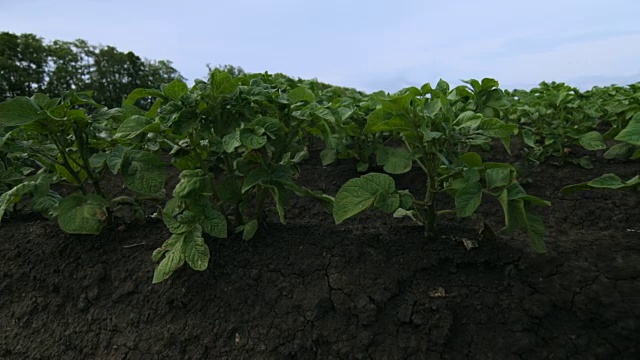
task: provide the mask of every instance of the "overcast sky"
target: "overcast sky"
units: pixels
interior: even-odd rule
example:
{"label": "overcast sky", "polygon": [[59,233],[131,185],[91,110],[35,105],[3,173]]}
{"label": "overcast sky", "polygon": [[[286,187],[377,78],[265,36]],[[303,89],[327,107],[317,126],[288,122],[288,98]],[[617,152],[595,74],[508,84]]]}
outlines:
{"label": "overcast sky", "polygon": [[506,88],[529,88],[544,80],[564,81],[583,88],[614,83],[625,84],[640,81],[640,0],[540,0],[534,1],[460,0],[456,1],[378,0],[357,1],[341,0],[306,1],[300,0],[169,1],[165,0],[89,0],[79,1],[57,0],[0,0],[0,31],[34,33],[48,40],[86,39],[91,43],[109,45],[152,59],[169,59],[183,75],[192,80],[206,75],[206,63],[239,65],[249,72],[281,72],[295,77],[310,78],[367,91],[386,90],[392,92],[406,86],[434,82],[441,78],[453,83],[460,79],[494,77]]}

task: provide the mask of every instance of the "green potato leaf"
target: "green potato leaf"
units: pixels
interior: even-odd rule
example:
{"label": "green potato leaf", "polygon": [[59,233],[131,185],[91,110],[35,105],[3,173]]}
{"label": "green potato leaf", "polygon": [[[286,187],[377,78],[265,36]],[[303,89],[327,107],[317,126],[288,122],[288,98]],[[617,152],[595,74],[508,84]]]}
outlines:
{"label": "green potato leaf", "polygon": [[516,205],[523,221],[522,225],[529,236],[530,242],[534,250],[539,253],[546,253],[547,251],[546,245],[544,241],[544,224],[541,217],[527,208],[523,201],[516,201]]}
{"label": "green potato leaf", "polygon": [[337,150],[334,148],[327,148],[322,151],[321,150],[320,156],[323,167],[333,163],[337,158]]}
{"label": "green potato leaf", "polygon": [[0,104],[0,126],[21,126],[39,120],[46,119],[48,116],[34,101],[26,97],[19,96]]}
{"label": "green potato leaf", "polygon": [[483,166],[483,161],[480,155],[474,152],[469,152],[460,156],[460,160],[462,160],[465,165],[470,168],[479,167]]}
{"label": "green potato leaf", "polygon": [[161,91],[154,89],[147,89],[139,88],[132,91],[127,97],[123,103],[123,105],[135,105],[136,101],[142,98],[151,97],[164,97],[164,95]]}
{"label": "green potato leaf", "polygon": [[195,195],[212,194],[212,184],[210,176],[206,174],[204,170],[198,169],[196,170],[185,170],[181,172],[179,176],[180,180],[174,189],[173,194],[174,197],[187,197]]}
{"label": "green potato leaf", "polygon": [[260,128],[262,131],[256,128],[244,128],[240,130],[239,137],[240,143],[245,146],[249,150],[259,149],[264,146],[267,142],[267,138],[263,133],[264,129]]}
{"label": "green potato leaf", "polygon": [[127,154],[127,149],[120,145],[117,145],[107,154],[106,163],[109,169],[114,175],[120,172],[122,165]]}
{"label": "green potato leaf", "polygon": [[380,193],[376,199],[374,205],[377,208],[387,213],[393,213],[400,207],[401,201],[399,193],[386,194]]}
{"label": "green potato leaf", "polygon": [[570,194],[579,191],[593,189],[632,189],[637,187],[640,183],[640,174],[626,181],[622,181],[621,178],[614,174],[608,173],[587,182],[567,186],[561,189],[562,194]]}
{"label": "green potato leaf", "polygon": [[209,248],[205,243],[204,239],[202,236],[202,228],[196,225],[196,227],[185,233],[183,240],[183,248],[185,260],[194,270],[203,271],[208,267],[210,256],[210,252]]}
{"label": "green potato leaf", "polygon": [[578,139],[581,146],[588,150],[601,150],[606,148],[606,144],[604,142],[603,136],[599,132],[595,131],[591,131],[582,135]]}
{"label": "green potato leaf", "polygon": [[166,240],[161,247],[155,250],[152,254],[152,258],[154,262],[158,262],[166,252],[172,250],[183,238],[183,234],[172,234],[169,239]]}
{"label": "green potato leaf", "polygon": [[626,143],[619,143],[614,145],[606,151],[603,157],[606,159],[611,159],[618,158],[622,159],[627,158],[629,154],[633,151],[633,145]]}
{"label": "green potato leaf", "polygon": [[455,203],[457,215],[460,217],[467,217],[472,215],[481,203],[482,199],[482,185],[478,182],[472,182],[466,184],[462,188],[458,190],[455,196]]}
{"label": "green potato leaf", "polygon": [[240,136],[239,131],[235,131],[233,132],[228,134],[223,137],[222,141],[223,149],[228,153],[232,153],[238,147],[242,144],[240,140]]}
{"label": "green potato leaf", "polygon": [[[163,281],[170,277],[173,273],[185,263],[185,256],[183,248],[185,239],[185,233],[181,234],[173,234],[163,247],[167,249],[164,257],[154,271],[153,282],[155,284]],[[154,257],[160,258],[163,255],[154,253]]]}
{"label": "green potato leaf", "polygon": [[505,219],[505,226],[501,229],[501,233],[505,234],[509,234],[517,229],[521,229],[529,235],[530,242],[534,250],[539,253],[546,253],[546,246],[544,242],[544,225],[540,216],[536,214],[525,204],[525,200],[521,198],[509,199],[509,190],[506,188],[498,198],[502,206]]}
{"label": "green potato leaf", "polygon": [[74,194],[62,199],[59,203],[55,210],[60,228],[64,231],[71,234],[87,234],[98,235],[107,222],[109,201],[96,194],[82,195]]}
{"label": "green potato leaf", "polygon": [[507,168],[491,168],[486,170],[485,174],[486,184],[489,189],[499,188],[507,185],[511,183],[512,177],[512,173],[511,169]]}
{"label": "green potato leaf", "polygon": [[0,195],[0,223],[2,218],[8,207],[20,201],[23,195],[27,194],[31,192],[36,188],[37,184],[36,181],[24,182],[14,187],[8,191]]}
{"label": "green potato leaf", "polygon": [[379,196],[389,196],[395,192],[395,182],[389,175],[377,173],[371,173],[348,181],[340,188],[335,198],[333,212],[333,216],[336,224],[340,224],[345,220],[373,206]]}
{"label": "green potato leaf", "polygon": [[251,240],[255,235],[259,227],[259,225],[258,221],[254,219],[245,224],[240,226],[237,230],[242,232],[242,239],[246,241]]}
{"label": "green potato leaf", "polygon": [[204,232],[212,236],[219,238],[227,238],[227,221],[224,215],[220,211],[213,209],[213,206],[209,203],[206,204],[208,205],[204,207],[204,218],[202,222],[202,227]]}
{"label": "green potato leaf", "polygon": [[134,115],[126,119],[119,127],[114,135],[114,139],[130,139],[135,137],[143,133],[156,133],[160,132],[160,123],[154,122],[147,118],[143,116],[138,115]]}
{"label": "green potato leaf", "polygon": [[187,207],[188,201],[177,197],[174,197],[167,202],[163,210],[163,214],[162,218],[165,225],[170,232],[174,234],[178,234],[183,233],[189,230],[192,224],[186,224],[177,220],[178,215],[180,215]]}
{"label": "green potato leaf", "polygon": [[380,147],[376,153],[378,165],[382,165],[384,171],[390,174],[402,174],[411,170],[412,166],[412,160],[410,152],[403,148],[398,148]]}
{"label": "green potato leaf", "polygon": [[300,86],[290,91],[288,95],[290,100],[291,100],[292,104],[305,101],[306,102],[312,103],[316,101],[315,95],[308,89],[304,87]]}
{"label": "green potato leaf", "polygon": [[161,89],[164,95],[171,100],[175,101],[179,100],[181,95],[187,94],[189,91],[188,85],[183,81],[179,79],[176,79],[166,85],[161,86]]}
{"label": "green potato leaf", "polygon": [[629,123],[615,138],[615,140],[625,142],[633,145],[640,146],[640,112],[631,119]]}
{"label": "green potato leaf", "polygon": [[127,156],[128,164],[124,172],[124,182],[126,187],[135,192],[141,195],[155,197],[163,196],[166,179],[167,175],[164,163],[159,160],[155,154],[145,151],[135,150],[137,151],[130,151]]}

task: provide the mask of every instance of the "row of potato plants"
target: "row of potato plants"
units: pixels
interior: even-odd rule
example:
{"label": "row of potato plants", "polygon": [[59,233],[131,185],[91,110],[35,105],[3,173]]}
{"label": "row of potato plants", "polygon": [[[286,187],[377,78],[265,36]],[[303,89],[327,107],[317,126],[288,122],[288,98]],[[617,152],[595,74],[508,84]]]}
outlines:
{"label": "row of potato plants", "polygon": [[[640,158],[640,83],[623,86],[596,87],[584,92],[563,83],[551,82],[542,82],[539,87],[534,88],[529,91],[519,90],[508,92],[512,103],[505,113],[508,122],[519,124],[519,137],[524,144],[523,155],[530,162],[529,166],[544,162],[561,165],[568,162],[589,169],[594,168],[590,160],[601,150],[603,159],[636,160]],[[614,174],[606,174],[588,182],[568,186],[563,189],[564,193],[596,188],[621,189],[637,189],[640,182],[640,175],[624,181]],[[583,149],[581,157],[575,156],[579,148]]]}
{"label": "row of potato plants", "polygon": [[[531,91],[516,90],[509,93],[512,103],[505,113],[507,120],[520,126],[520,138],[525,145],[524,156],[533,163],[549,162],[561,165],[568,162],[587,168],[593,168],[589,155],[575,156],[573,148],[578,147],[592,152],[606,150],[602,156],[606,159],[640,159],[640,151],[631,144],[618,137],[619,133],[628,126],[632,119],[640,110],[640,85],[631,85],[627,87],[613,86],[606,88],[597,88],[584,92],[563,83],[542,83]],[[618,141],[610,147],[606,144],[614,140]]]}
{"label": "row of potato plants", "polygon": [[[334,219],[338,223],[371,207],[390,213],[397,217],[407,216],[425,227],[425,232],[428,237],[436,235],[436,224],[439,216],[452,213],[460,217],[472,216],[486,197],[497,197],[504,211],[505,225],[501,232],[508,233],[520,228],[528,234],[535,250],[545,252],[545,247],[543,239],[544,229],[541,219],[533,210],[534,205],[549,206],[548,202],[528,194],[517,182],[515,168],[508,163],[485,162],[475,149],[482,149],[498,139],[509,151],[511,138],[517,131],[517,125],[506,123],[494,116],[508,103],[494,80],[484,79],[484,87],[470,88],[462,86],[453,89],[444,81],[439,81],[435,88],[427,83],[420,88],[410,87],[392,95],[373,94],[379,106],[369,114],[363,132],[375,134],[388,134],[402,145],[393,147],[383,145],[376,150],[377,162],[387,174],[401,174],[410,171],[415,165],[423,171],[427,177],[424,199],[417,199],[409,192],[396,189],[392,176],[381,173],[370,173],[356,179],[349,180],[337,193],[334,206]],[[454,198],[454,209],[440,209],[435,199],[439,193],[446,193]]]}
{"label": "row of potato plants", "polygon": [[[529,234],[534,250],[545,252],[543,223],[532,207],[550,205],[547,201],[527,194],[519,183],[516,169],[511,164],[483,161],[479,150],[489,149],[496,139],[509,151],[512,137],[522,135],[529,130],[525,115],[521,124],[513,122],[525,95],[516,100],[493,79],[473,80],[452,89],[445,81],[405,89],[392,95],[380,92],[371,95],[310,81],[298,81],[279,75],[255,74],[236,77],[215,69],[206,81],[198,80],[190,87],[179,79],[156,89],[138,89],[129,94],[120,108],[108,109],[92,101],[90,93],[70,91],[55,99],[39,93],[31,98],[17,97],[0,105],[0,191],[0,218],[24,197],[32,209],[56,219],[61,229],[71,234],[97,234],[116,221],[119,207],[133,206],[139,219],[146,218],[140,202],[155,199],[165,205],[158,214],[172,235],[152,255],[157,264],[153,281],[161,282],[186,263],[195,270],[205,270],[211,257],[203,235],[225,239],[233,231],[248,241],[264,225],[266,204],[273,204],[281,222],[286,222],[285,210],[290,196],[307,196],[320,201],[339,223],[371,207],[400,217],[408,216],[425,227],[427,237],[435,236],[437,219],[443,214],[471,217],[487,197],[496,197],[504,210],[504,234],[519,229]],[[316,138],[325,144],[320,156],[324,166],[345,158],[356,158],[359,171],[368,171],[372,160],[384,173],[371,172],[346,182],[334,197],[298,185],[295,180],[299,172],[298,164],[307,158]],[[424,199],[396,187],[390,174],[404,174],[416,166],[427,174]],[[113,197],[101,188],[101,182],[108,173],[121,178],[130,195]],[[637,147],[638,117],[621,124],[616,139]],[[579,184],[566,191],[595,187],[634,188],[639,179],[613,184],[610,178],[591,184]],[[164,202],[168,164],[180,170],[179,180],[168,201]],[[454,209],[440,209],[435,197],[444,192],[454,198]],[[135,106],[141,99],[155,101],[148,111]],[[69,194],[59,189],[72,188]]]}
{"label": "row of potato plants", "polygon": [[[146,198],[164,198],[167,165],[163,158],[168,155],[172,166],[180,170],[180,180],[161,212],[161,217],[172,235],[152,256],[159,264],[154,275],[154,282],[162,281],[186,262],[197,271],[205,269],[209,261],[209,251],[202,234],[222,238],[227,237],[228,228],[241,233],[244,239],[251,239],[263,222],[267,196],[272,198],[281,221],[285,221],[285,208],[288,197],[293,194],[313,197],[330,206],[333,198],[299,186],[293,181],[298,171],[296,164],[308,156],[301,135],[314,120],[313,114],[317,107],[313,93],[304,87],[297,87],[285,93],[261,81],[259,77],[236,80],[223,71],[213,71],[208,81],[198,81],[190,89],[184,82],[177,80],[158,89],[138,89],[128,96],[120,109],[106,109],[92,101],[89,94],[72,91],[53,99],[41,94],[29,98],[17,97],[0,105],[0,121],[8,138],[38,164],[39,171],[4,193],[0,199],[0,215],[25,195],[29,195],[32,208],[57,219],[61,229],[71,234],[97,234],[112,222],[117,206],[134,204]],[[126,187],[135,195],[112,198],[101,189],[101,182],[106,172],[121,176]],[[50,186],[61,182],[78,190],[64,198]],[[149,111],[144,111],[134,106],[138,99],[150,97],[157,99]]]}

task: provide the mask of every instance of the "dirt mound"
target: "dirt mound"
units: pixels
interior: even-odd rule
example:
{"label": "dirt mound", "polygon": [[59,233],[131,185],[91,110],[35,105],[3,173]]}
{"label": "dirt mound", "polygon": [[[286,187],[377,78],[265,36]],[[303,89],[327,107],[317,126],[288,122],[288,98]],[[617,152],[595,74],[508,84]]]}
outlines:
{"label": "dirt mound", "polygon": [[[371,212],[336,227],[320,207],[306,200],[293,201],[289,225],[271,225],[268,232],[249,242],[235,238],[209,241],[213,259],[205,273],[182,268],[167,282],[153,286],[151,252],[169,236],[161,222],[105,232],[100,237],[70,236],[61,232],[55,223],[32,216],[14,217],[0,226],[0,358],[215,359],[228,358],[317,359],[337,358],[494,359],[640,359],[640,231],[640,197],[638,193],[596,192],[562,196],[558,188],[612,171],[628,178],[635,170],[627,164],[600,164],[594,170],[546,166],[534,170],[528,192],[552,201],[554,206],[544,210],[549,254],[539,255],[530,252],[525,238],[519,235],[497,241],[479,241],[479,247],[467,251],[461,239],[478,239],[477,232],[453,219],[444,220],[440,239],[426,243],[419,227]],[[349,162],[326,169],[312,163],[303,168],[301,181],[308,186],[334,193],[343,182],[357,174]],[[419,174],[401,179],[401,187],[419,187],[423,182]],[[487,215],[500,215],[499,209],[492,204],[482,207]]]}

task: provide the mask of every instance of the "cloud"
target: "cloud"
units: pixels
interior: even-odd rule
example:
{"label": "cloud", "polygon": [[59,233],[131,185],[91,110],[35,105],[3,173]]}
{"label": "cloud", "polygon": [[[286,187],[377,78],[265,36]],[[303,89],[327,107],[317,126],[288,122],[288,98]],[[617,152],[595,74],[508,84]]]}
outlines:
{"label": "cloud", "polygon": [[588,76],[611,77],[636,74],[640,69],[640,35],[624,35],[604,39],[568,44],[560,46],[553,50],[535,53],[502,57],[484,67],[484,72],[499,79],[509,79],[510,81],[537,82],[544,80],[569,81],[571,79]]}
{"label": "cloud", "polygon": [[506,0],[428,2],[416,0],[352,2],[333,0],[306,3],[295,0],[242,0],[222,2],[184,0],[179,3],[167,0],[109,1],[87,0],[83,1],[59,0],[54,8],[43,0],[21,1],[0,0],[0,22],[5,30],[16,32],[31,32],[50,40],[84,38],[90,42],[110,45],[153,59],[169,59],[188,79],[205,76],[207,63],[238,65],[251,72],[279,72],[372,91],[381,89],[394,91],[406,86],[438,81],[439,77],[453,83],[459,79],[495,77],[506,87],[535,84],[543,80],[559,81],[589,77],[610,78],[637,74],[640,61],[640,24],[636,16],[640,11],[640,2],[635,0],[613,0],[602,2],[580,0],[521,2]]}
{"label": "cloud", "polygon": [[[571,84],[572,80],[584,84],[604,85],[612,83],[621,77],[628,80],[640,71],[640,34],[629,34],[590,40],[583,38],[576,42],[566,42],[559,44],[550,43],[547,50],[519,53],[510,49],[515,40],[506,38],[440,48],[430,57],[422,57],[422,62],[400,62],[403,66],[383,65],[384,57],[376,58],[383,60],[378,65],[378,74],[368,71],[357,74],[348,79],[368,90],[379,89],[394,91],[409,85],[420,85],[425,82],[436,82],[440,77],[452,83],[461,79],[491,77],[499,80],[502,86],[507,88],[536,86],[541,81],[564,81]],[[384,67],[392,71],[381,72]]]}

